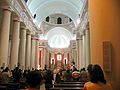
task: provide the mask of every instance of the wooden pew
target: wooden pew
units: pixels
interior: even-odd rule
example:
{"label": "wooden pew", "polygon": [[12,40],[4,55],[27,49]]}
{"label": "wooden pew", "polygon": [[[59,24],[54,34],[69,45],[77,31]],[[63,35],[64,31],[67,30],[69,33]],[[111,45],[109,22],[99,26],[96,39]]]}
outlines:
{"label": "wooden pew", "polygon": [[82,90],[84,88],[82,87],[54,87],[50,88],[50,90]]}
{"label": "wooden pew", "polygon": [[51,90],[82,90],[85,83],[86,82],[78,82],[74,81],[76,82],[70,81],[72,82],[60,82],[59,84],[55,84],[52,86],[55,86],[49,89]]}
{"label": "wooden pew", "polygon": [[60,84],[85,84],[85,82],[60,82]]}
{"label": "wooden pew", "polygon": [[59,83],[61,84],[54,84],[54,87],[83,87],[85,85],[83,84],[63,84]]}
{"label": "wooden pew", "polygon": [[[1,83],[0,86],[6,86],[7,88],[7,90],[19,90],[20,88],[20,84],[18,83]],[[0,88],[0,90],[1,90],[1,89]]]}
{"label": "wooden pew", "polygon": [[0,86],[0,90],[7,90],[7,86]]}

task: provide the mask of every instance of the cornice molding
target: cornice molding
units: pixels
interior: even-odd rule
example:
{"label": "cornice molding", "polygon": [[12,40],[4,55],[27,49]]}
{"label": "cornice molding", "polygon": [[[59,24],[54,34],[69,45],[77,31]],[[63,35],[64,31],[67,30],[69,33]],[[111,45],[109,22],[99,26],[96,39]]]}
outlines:
{"label": "cornice molding", "polygon": [[27,7],[27,6],[23,0],[5,0],[8,2],[5,2],[9,5],[7,6],[10,6],[13,11],[18,15],[19,18],[20,16],[20,21],[22,21],[26,26],[26,28],[32,31],[33,31],[37,32],[39,29],[39,27],[33,22],[33,18],[30,12]]}

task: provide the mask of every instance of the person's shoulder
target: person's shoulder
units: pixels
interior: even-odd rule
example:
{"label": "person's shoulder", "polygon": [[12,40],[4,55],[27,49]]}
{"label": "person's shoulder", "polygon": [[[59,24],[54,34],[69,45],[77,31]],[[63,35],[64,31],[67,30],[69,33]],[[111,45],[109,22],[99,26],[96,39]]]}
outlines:
{"label": "person's shoulder", "polygon": [[106,83],[106,84],[109,89],[110,90],[112,90],[112,87],[110,83]]}
{"label": "person's shoulder", "polygon": [[106,85],[111,86],[111,84],[107,82]]}
{"label": "person's shoulder", "polygon": [[[87,82],[84,84],[84,87],[83,90],[87,90],[87,89],[90,89],[90,90],[93,89],[93,87],[95,87],[95,84],[89,81],[89,82]],[[91,88],[91,89],[90,89]]]}
{"label": "person's shoulder", "polygon": [[92,86],[93,84],[93,83],[89,81],[90,82],[86,82],[85,85],[86,86]]}

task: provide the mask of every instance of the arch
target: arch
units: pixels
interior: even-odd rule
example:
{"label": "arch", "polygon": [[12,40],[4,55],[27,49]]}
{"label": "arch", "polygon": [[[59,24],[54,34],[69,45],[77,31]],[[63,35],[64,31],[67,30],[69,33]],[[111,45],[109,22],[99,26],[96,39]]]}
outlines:
{"label": "arch", "polygon": [[49,16],[47,16],[46,19],[47,22],[49,22]]}
{"label": "arch", "polygon": [[31,11],[33,13],[37,13],[38,18],[37,16],[36,20],[38,23],[43,21],[46,17],[52,14],[59,13],[63,14],[67,16],[72,19],[75,25],[79,24],[77,22],[78,17],[79,19],[79,14],[83,5],[82,1],[80,0],[74,0],[76,1],[70,0],[49,0],[51,1],[47,0],[35,0],[35,3],[33,0],[30,5],[29,3],[30,12]]}
{"label": "arch", "polygon": [[57,24],[62,24],[62,19],[63,18],[59,17],[57,19]]}
{"label": "arch", "polygon": [[73,36],[71,32],[70,32],[66,29],[62,27],[56,27],[54,28],[49,31],[48,32],[45,36],[48,40],[48,45],[52,48],[65,48],[69,47],[70,43],[70,39],[71,41],[73,38]]}

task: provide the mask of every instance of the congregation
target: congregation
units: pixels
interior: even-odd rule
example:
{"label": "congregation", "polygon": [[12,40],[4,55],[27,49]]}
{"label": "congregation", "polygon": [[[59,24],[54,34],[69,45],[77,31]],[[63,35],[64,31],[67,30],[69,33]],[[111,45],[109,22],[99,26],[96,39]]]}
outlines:
{"label": "congregation", "polygon": [[105,80],[103,72],[100,66],[98,65],[94,65],[90,64],[89,66],[88,64],[87,70],[84,68],[83,68],[80,70],[78,70],[75,66],[71,67],[73,68],[67,67],[67,69],[61,68],[56,70],[52,70],[46,67],[42,71],[41,69],[39,70],[35,69],[29,70],[24,70],[19,69],[19,66],[15,68],[16,69],[10,71],[8,67],[5,68],[1,67],[0,76],[0,86],[4,85],[2,84],[7,84],[11,83],[15,84],[18,83],[19,85],[18,89],[14,89],[14,90],[18,90],[22,89],[27,90],[41,90],[40,87],[43,84],[45,84],[45,90],[57,90],[55,89],[50,89],[55,87],[53,86],[62,82],[83,82],[83,90],[112,90],[112,89],[109,83]]}

